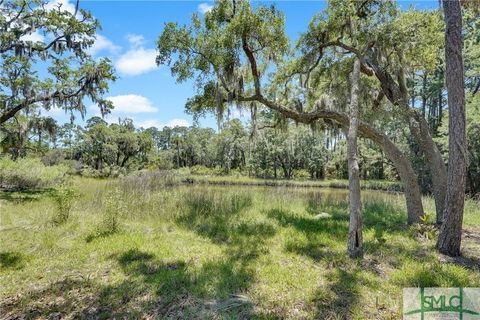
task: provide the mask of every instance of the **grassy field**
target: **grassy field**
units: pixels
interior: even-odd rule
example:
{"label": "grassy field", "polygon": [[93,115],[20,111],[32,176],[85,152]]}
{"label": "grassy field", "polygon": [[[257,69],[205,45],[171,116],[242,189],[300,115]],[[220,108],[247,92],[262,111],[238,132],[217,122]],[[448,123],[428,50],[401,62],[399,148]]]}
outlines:
{"label": "grassy field", "polygon": [[[428,224],[407,228],[403,195],[364,190],[365,244],[366,256],[364,260],[352,260],[345,255],[348,215],[347,191],[338,189],[246,186],[178,185],[160,177],[132,177],[122,180],[77,179],[72,183],[73,194],[53,190],[0,193],[0,319],[35,318],[56,318],[237,319],[397,319],[401,318],[402,288],[416,286],[480,286],[479,262],[474,258],[480,255],[480,205],[472,200],[467,201],[465,221],[464,258],[453,260],[440,256],[434,252],[435,230]],[[433,200],[425,197],[426,210],[433,213]]]}

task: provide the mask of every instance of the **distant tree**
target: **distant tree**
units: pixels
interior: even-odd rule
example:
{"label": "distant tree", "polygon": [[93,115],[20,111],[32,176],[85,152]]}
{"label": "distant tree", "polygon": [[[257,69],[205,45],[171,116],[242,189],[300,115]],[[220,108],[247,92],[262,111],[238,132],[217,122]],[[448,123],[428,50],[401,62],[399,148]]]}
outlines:
{"label": "distant tree", "polygon": [[30,122],[30,129],[36,134],[37,138],[37,148],[40,152],[44,139],[44,134],[48,134],[52,143],[56,145],[57,136],[58,130],[59,132],[59,127],[56,120],[51,117],[34,117]]}
{"label": "distant tree", "polygon": [[107,126],[107,122],[102,118],[98,116],[95,116],[90,118],[86,121],[86,125],[85,128],[88,129],[92,127],[100,124],[106,126]]}

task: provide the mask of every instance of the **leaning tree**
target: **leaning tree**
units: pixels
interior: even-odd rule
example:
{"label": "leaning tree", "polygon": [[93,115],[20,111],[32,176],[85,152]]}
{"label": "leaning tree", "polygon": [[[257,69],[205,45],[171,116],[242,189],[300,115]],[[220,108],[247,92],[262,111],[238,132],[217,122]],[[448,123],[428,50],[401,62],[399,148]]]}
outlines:
{"label": "leaning tree", "polygon": [[107,113],[113,105],[102,96],[108,91],[108,82],[116,79],[109,59],[94,60],[89,53],[89,49],[94,43],[97,30],[100,26],[98,21],[87,11],[80,9],[78,0],[74,9],[63,7],[61,3],[57,5],[41,0],[0,0],[0,124],[4,124],[22,111],[27,112],[32,108],[41,107],[47,110],[54,108],[80,111],[82,115],[85,113],[84,98],[88,98],[99,106],[102,113]]}
{"label": "leaning tree", "polygon": [[[170,65],[172,73],[179,82],[195,77],[200,92],[188,102],[187,106],[190,111],[201,111],[208,110],[220,113],[226,110],[228,103],[253,108],[262,105],[286,117],[305,124],[316,124],[320,119],[347,129],[349,122],[348,114],[339,110],[339,103],[325,92],[319,92],[318,88],[311,87],[314,83],[308,81],[310,72],[315,68],[316,61],[330,60],[333,53],[326,59],[322,59],[326,47],[331,51],[336,47],[327,43],[322,44],[322,39],[318,39],[320,56],[306,58],[315,63],[304,72],[297,70],[287,75],[286,80],[281,77],[273,80],[267,77],[269,72],[278,73],[291,58],[292,50],[284,31],[284,16],[274,7],[259,6],[253,9],[248,1],[219,1],[202,19],[194,13],[191,25],[166,24],[158,42],[159,53],[156,63]],[[421,195],[416,176],[408,157],[396,146],[388,136],[366,121],[359,121],[358,130],[360,135],[375,142],[394,164],[405,187],[408,217],[408,223],[418,222],[423,214]],[[366,45],[359,54],[362,70],[365,70],[365,57],[372,46]],[[340,30],[337,35],[343,35],[350,49],[352,37]],[[300,95],[289,89],[289,83],[297,88],[305,88]],[[353,10],[370,10],[377,2]],[[349,11],[356,6],[344,6]],[[304,66],[303,59],[298,65]]]}

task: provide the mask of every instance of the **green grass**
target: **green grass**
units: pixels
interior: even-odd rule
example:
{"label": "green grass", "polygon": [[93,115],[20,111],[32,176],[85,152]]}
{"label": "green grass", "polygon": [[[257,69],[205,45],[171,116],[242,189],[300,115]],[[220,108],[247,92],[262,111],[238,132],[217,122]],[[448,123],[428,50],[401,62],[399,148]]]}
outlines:
{"label": "green grass", "polygon": [[[419,286],[480,286],[478,263],[474,259],[480,252],[478,230],[480,211],[478,204],[470,200],[466,203],[465,226],[472,233],[464,242],[465,257],[461,260],[444,261],[434,250],[434,240],[420,236],[417,229],[407,227],[403,195],[364,190],[365,260],[352,260],[345,255],[348,224],[347,190],[338,189],[241,186],[179,185],[157,176],[155,181],[132,177],[123,180],[76,179],[72,186],[78,193],[67,221],[62,224],[52,223],[57,211],[52,192],[20,193],[0,193],[0,318],[13,316],[29,318],[110,318],[233,319],[244,318],[267,319],[347,319],[401,319],[402,287]],[[115,208],[118,225],[113,232],[98,233]],[[425,197],[426,210],[433,210],[433,200]],[[112,207],[112,193],[121,203]],[[328,216],[315,217],[324,211]]]}

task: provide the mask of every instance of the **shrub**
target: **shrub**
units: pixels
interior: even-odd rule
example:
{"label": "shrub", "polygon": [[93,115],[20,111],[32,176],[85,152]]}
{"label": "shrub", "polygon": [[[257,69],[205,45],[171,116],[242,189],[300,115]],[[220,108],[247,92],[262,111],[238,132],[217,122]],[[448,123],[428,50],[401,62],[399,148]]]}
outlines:
{"label": "shrub", "polygon": [[99,229],[99,234],[112,234],[118,231],[119,227],[119,217],[125,214],[127,210],[126,205],[121,192],[119,188],[116,188],[106,193],[104,200],[104,208],[102,222]]}
{"label": "shrub", "polygon": [[211,175],[209,176],[216,175],[222,175],[224,174],[224,170],[220,167],[209,168],[205,166],[201,165],[195,165],[190,168],[190,173],[194,175]]}
{"label": "shrub", "polygon": [[420,217],[421,222],[413,225],[410,227],[411,233],[412,231],[413,236],[427,240],[431,240],[435,238],[437,235],[437,230],[435,226],[432,221],[433,221],[434,214],[426,212],[423,216]]}
{"label": "shrub", "polygon": [[77,193],[72,188],[65,186],[60,187],[62,188],[57,189],[53,196],[54,201],[56,205],[57,212],[53,220],[54,224],[61,224],[67,221],[74,206],[75,200]]}
{"label": "shrub", "polygon": [[310,174],[307,170],[303,169],[297,169],[299,170],[294,170],[294,177],[300,179],[306,179],[310,178],[311,175]]}
{"label": "shrub", "polygon": [[194,165],[196,166],[192,166],[190,169],[191,174],[196,175],[211,175],[211,169],[205,166],[201,165]]}
{"label": "shrub", "polygon": [[40,159],[34,158],[30,158],[18,159],[15,161],[5,158],[0,158],[0,187],[8,189],[17,189],[19,190],[52,187],[61,183],[64,179],[69,168],[63,165],[51,166],[45,166]]}
{"label": "shrub", "polygon": [[60,164],[65,160],[65,156],[64,151],[63,151],[59,149],[52,149],[54,150],[49,150],[41,159],[43,164],[47,166],[59,165]]}
{"label": "shrub", "polygon": [[154,170],[170,170],[174,168],[174,153],[170,150],[162,150],[156,153],[149,154],[148,159],[148,164],[145,169]]}
{"label": "shrub", "polygon": [[94,169],[90,167],[86,167],[82,168],[79,172],[81,176],[89,178],[116,178],[120,177],[125,176],[127,172],[126,168],[121,167],[117,166],[113,165],[115,166],[105,166],[103,169],[99,170]]}

